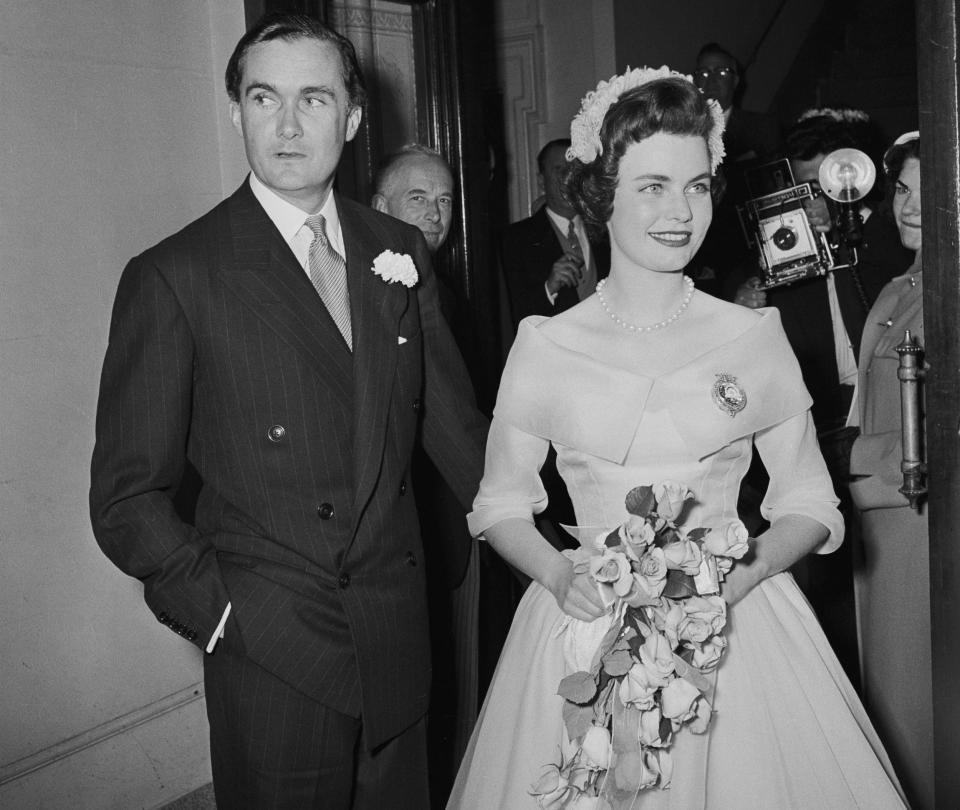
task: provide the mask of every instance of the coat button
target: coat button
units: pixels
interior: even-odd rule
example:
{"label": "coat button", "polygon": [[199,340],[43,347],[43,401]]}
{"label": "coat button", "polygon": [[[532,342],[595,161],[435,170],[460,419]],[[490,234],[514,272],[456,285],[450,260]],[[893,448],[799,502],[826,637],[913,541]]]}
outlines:
{"label": "coat button", "polygon": [[270,441],[278,444],[284,440],[286,431],[282,425],[273,425],[268,428],[267,436]]}
{"label": "coat button", "polygon": [[320,505],[317,510],[318,516],[323,520],[329,520],[334,516],[335,512],[333,505],[326,502]]}
{"label": "coat button", "polygon": [[417,567],[417,561],[416,557],[412,552],[408,551],[405,556],[405,560],[408,565],[412,567]]}
{"label": "coat button", "polygon": [[399,491],[399,493],[402,497],[405,493],[407,488],[406,482],[402,480],[400,484]]}
{"label": "coat button", "polygon": [[418,412],[421,408],[421,400],[418,398],[416,398],[413,403],[413,410]]}
{"label": "coat button", "polygon": [[344,573],[339,576],[338,580],[338,584],[341,589],[346,589],[350,584],[351,579],[349,573]]}

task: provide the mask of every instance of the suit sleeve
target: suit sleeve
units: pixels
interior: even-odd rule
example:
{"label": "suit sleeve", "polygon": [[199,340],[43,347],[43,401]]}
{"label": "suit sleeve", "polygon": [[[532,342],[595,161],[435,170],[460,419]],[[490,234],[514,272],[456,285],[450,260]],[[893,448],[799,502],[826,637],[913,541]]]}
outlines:
{"label": "suit sleeve", "polygon": [[550,300],[545,285],[554,261],[563,254],[558,245],[557,257],[551,258],[542,251],[536,253],[524,246],[521,234],[512,234],[508,228],[503,234],[500,243],[500,260],[509,300],[511,313],[515,331],[523,319],[531,315],[551,316],[556,313],[555,302]]}
{"label": "suit sleeve", "polygon": [[90,510],[94,534],[102,550],[121,570],[144,583],[144,598],[161,623],[203,648],[214,633],[230,599],[220,577],[214,548],[176,514],[173,499],[185,470],[193,388],[194,343],[182,307],[158,268],[142,258],[133,260],[124,271],[117,291],[102,374],[96,423],[96,441],[91,468]]}
{"label": "suit sleeve", "polygon": [[467,513],[470,509],[482,475],[484,448],[489,423],[476,406],[472,384],[461,355],[448,326],[441,313],[437,282],[422,235],[417,233],[414,254],[421,277],[417,290],[424,349],[424,404],[422,439],[425,450]]}

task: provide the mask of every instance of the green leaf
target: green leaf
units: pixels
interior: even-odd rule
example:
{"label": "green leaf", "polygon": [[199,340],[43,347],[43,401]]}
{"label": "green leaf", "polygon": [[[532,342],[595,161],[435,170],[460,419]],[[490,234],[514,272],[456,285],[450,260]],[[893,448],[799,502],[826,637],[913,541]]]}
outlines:
{"label": "green leaf", "polygon": [[563,706],[563,720],[567,730],[568,738],[572,741],[581,739],[593,724],[594,712],[591,706],[580,706],[570,702],[566,701]]}
{"label": "green leaf", "polygon": [[557,693],[567,701],[575,704],[582,705],[590,703],[597,694],[597,683],[594,675],[589,672],[579,671],[565,677],[560,683]]}
{"label": "green leaf", "polygon": [[666,584],[661,596],[676,599],[681,599],[687,597],[699,595],[695,583],[694,578],[678,570],[670,569],[667,574]]}
{"label": "green leaf", "polygon": [[621,622],[617,622],[611,626],[602,639],[592,660],[591,665],[591,670],[595,675],[601,669],[603,656],[615,647],[623,626]]}
{"label": "green leaf", "polygon": [[699,527],[689,531],[687,534],[688,539],[698,542],[702,541],[706,536],[710,533],[711,529],[703,527]]}
{"label": "green leaf", "polygon": [[624,675],[630,670],[633,665],[633,660],[628,650],[613,650],[602,658],[603,669],[612,677],[616,678]]}
{"label": "green leaf", "polygon": [[613,549],[619,547],[622,543],[619,533],[619,529],[613,529],[607,536],[604,541],[605,547]]}
{"label": "green leaf", "polygon": [[628,513],[641,517],[645,517],[651,513],[655,508],[656,504],[656,500],[651,486],[645,485],[630,490],[625,499],[625,503]]}

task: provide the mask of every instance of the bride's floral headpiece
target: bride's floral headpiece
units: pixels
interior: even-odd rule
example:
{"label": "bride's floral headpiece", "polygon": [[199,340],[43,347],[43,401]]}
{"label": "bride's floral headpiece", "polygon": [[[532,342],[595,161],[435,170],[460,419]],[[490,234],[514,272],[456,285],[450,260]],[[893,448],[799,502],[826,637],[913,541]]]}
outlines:
{"label": "bride's floral headpiece", "polygon": [[[680,78],[693,84],[692,77],[672,70],[665,65],[657,69],[645,67],[627,70],[624,74],[611,77],[610,81],[601,81],[595,90],[588,93],[583,99],[578,113],[571,123],[571,144],[566,153],[566,160],[578,159],[584,163],[590,163],[603,153],[599,135],[604,117],[608,109],[625,92],[655,80],[666,78]],[[711,98],[707,101],[713,121],[713,126],[708,138],[708,149],[711,160],[711,171],[715,173],[725,154],[722,137],[726,122],[720,104]]]}

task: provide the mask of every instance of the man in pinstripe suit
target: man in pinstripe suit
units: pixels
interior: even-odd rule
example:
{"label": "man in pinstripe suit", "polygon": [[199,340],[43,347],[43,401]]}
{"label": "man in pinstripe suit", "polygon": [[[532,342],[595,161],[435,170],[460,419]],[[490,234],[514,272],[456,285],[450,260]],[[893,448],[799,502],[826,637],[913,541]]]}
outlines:
{"label": "man in pinstripe suit", "polygon": [[[467,509],[480,479],[485,422],[473,406],[470,383],[438,306],[436,284],[423,238],[416,229],[340,197],[331,187],[342,149],[359,127],[365,91],[350,43],[308,16],[285,14],[266,17],[240,40],[226,71],[232,119],[243,137],[252,172],[241,188],[212,211],[128,263],[118,287],[101,384],[90,498],[94,532],[102,549],[123,571],[143,581],[145,600],[159,620],[206,651],[204,665],[215,789],[219,808],[426,808],[428,803],[423,719],[429,698],[430,656],[421,547],[416,510],[407,482],[415,434]],[[374,259],[387,250],[412,257],[420,278],[411,288],[373,273]],[[179,519],[173,501],[189,464],[203,481],[192,524]],[[330,278],[340,278],[340,292],[329,297]]]}

